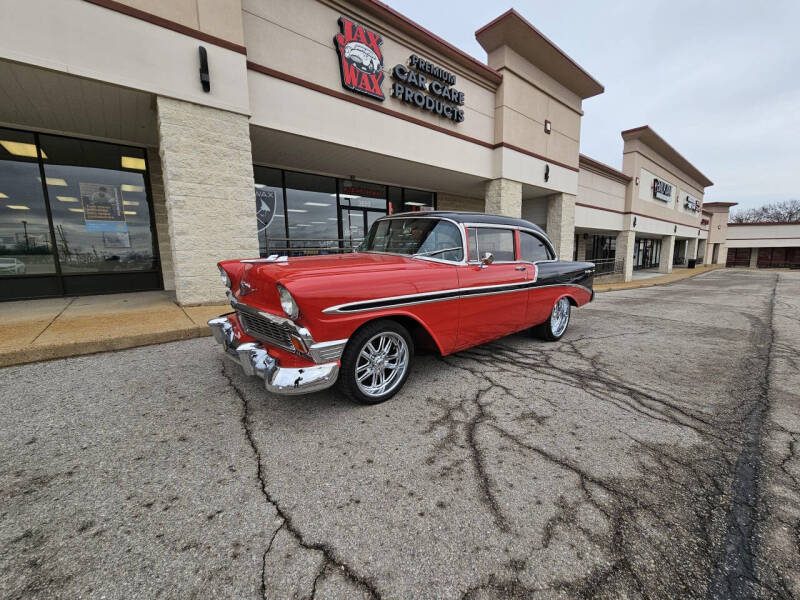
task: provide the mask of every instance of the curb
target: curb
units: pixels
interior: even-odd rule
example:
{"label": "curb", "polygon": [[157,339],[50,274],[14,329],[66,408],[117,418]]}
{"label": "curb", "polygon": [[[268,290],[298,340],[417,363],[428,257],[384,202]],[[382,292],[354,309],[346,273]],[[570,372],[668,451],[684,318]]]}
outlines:
{"label": "curb", "polygon": [[[700,275],[718,270],[725,267],[720,265],[710,269],[706,269],[678,278],[672,279],[668,281],[652,282],[648,280],[644,280],[635,285],[630,285],[631,282],[623,282],[604,284],[599,284],[594,287],[595,293],[602,293],[614,291],[620,291],[666,285],[694,278]],[[601,286],[609,286],[599,289],[597,289]]]}
{"label": "curb", "polygon": [[106,339],[75,342],[69,342],[38,347],[29,347],[24,350],[16,349],[12,351],[0,352],[0,368],[56,359],[127,349],[137,347],[211,336],[211,331],[206,325],[180,329],[126,336]]}

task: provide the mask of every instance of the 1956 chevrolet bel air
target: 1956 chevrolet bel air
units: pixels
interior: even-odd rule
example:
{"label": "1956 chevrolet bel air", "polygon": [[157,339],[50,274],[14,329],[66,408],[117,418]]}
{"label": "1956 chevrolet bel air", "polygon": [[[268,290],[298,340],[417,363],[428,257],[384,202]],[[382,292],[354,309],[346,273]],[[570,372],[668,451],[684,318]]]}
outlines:
{"label": "1956 chevrolet bel air", "polygon": [[358,402],[377,403],[389,399],[401,388],[409,375],[415,351],[423,348],[446,355],[529,328],[541,339],[555,342],[566,333],[572,307],[581,306],[593,300],[594,263],[559,261],[548,237],[538,226],[520,219],[476,213],[440,212],[415,212],[387,216],[376,221],[355,253],[300,257],[272,256],[266,258],[222,261],[218,266],[234,311],[208,321],[215,338],[248,374],[264,379],[267,391],[282,394],[301,394],[325,389],[336,383],[345,394]]}

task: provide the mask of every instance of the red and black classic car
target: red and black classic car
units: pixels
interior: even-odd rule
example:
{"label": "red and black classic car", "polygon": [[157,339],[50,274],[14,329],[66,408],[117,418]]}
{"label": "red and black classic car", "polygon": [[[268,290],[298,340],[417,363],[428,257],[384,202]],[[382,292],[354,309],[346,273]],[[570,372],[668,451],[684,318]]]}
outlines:
{"label": "red and black classic car", "polygon": [[426,349],[446,355],[529,328],[541,339],[555,342],[566,333],[572,306],[581,306],[593,299],[594,263],[559,261],[548,237],[538,226],[520,219],[476,213],[440,212],[415,212],[389,216],[376,220],[355,253],[300,257],[272,256],[265,258],[222,261],[218,266],[234,311],[208,321],[216,339],[247,373],[264,379],[267,391],[285,394],[301,394],[325,389],[336,383],[345,394],[360,403],[384,402],[400,390],[409,374],[416,349]]}

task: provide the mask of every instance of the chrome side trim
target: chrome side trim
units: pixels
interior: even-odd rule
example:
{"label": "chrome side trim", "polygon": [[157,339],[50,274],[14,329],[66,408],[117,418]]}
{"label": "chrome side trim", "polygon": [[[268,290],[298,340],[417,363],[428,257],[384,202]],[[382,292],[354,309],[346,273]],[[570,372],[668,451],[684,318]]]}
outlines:
{"label": "chrome side trim", "polygon": [[[380,310],[384,308],[450,300],[466,297],[478,296],[502,293],[513,293],[530,287],[534,287],[535,281],[527,280],[523,281],[491,285],[459,288],[414,294],[386,297],[347,303],[324,308],[323,313],[332,314],[364,312],[371,310]],[[361,304],[391,303],[387,306],[356,308]],[[508,288],[513,287],[520,289],[500,290],[497,288]]]}
{"label": "chrome side trim", "polygon": [[[324,309],[322,313],[333,314],[350,314],[430,303],[467,298],[509,293],[554,287],[576,287],[592,295],[592,290],[579,284],[569,283],[539,284],[535,281],[527,280],[527,281],[496,285],[461,288],[424,293],[381,298],[370,300],[354,302],[337,305]],[[359,305],[385,303],[380,306],[368,306],[359,308]],[[510,287],[518,289],[497,289]]]}

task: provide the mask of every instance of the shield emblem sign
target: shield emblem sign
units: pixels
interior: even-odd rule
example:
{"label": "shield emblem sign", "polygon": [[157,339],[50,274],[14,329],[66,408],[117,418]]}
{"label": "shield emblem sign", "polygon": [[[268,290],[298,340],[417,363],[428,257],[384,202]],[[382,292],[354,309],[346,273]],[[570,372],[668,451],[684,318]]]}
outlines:
{"label": "shield emblem sign", "polygon": [[258,234],[265,234],[275,215],[276,205],[276,193],[272,190],[255,188],[256,202],[256,213],[258,224]]}

